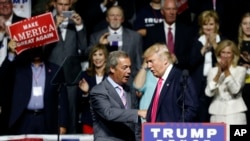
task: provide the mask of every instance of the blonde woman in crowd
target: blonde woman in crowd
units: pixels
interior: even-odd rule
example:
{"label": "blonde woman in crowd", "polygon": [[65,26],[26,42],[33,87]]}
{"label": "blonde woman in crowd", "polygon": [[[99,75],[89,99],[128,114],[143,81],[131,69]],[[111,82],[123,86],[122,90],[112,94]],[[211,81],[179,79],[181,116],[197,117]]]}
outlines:
{"label": "blonde woman in crowd", "polygon": [[[239,63],[239,65],[244,66],[247,70],[247,72],[245,82],[245,86],[243,87],[242,94],[244,100],[249,110],[250,102],[249,92],[250,90],[250,12],[248,12],[243,15],[241,22],[239,26],[238,44],[238,48],[239,47],[241,53]],[[247,114],[247,121],[250,122],[250,114],[248,109]]]}
{"label": "blonde woman in crowd", "polygon": [[209,115],[207,110],[211,99],[205,96],[204,92],[206,85],[206,80],[208,71],[213,67],[214,67],[217,61],[216,60],[215,54],[214,52],[217,47],[217,45],[220,41],[224,39],[220,34],[219,31],[219,19],[218,15],[215,11],[211,10],[209,10],[202,12],[199,16],[199,20],[198,22],[199,26],[199,30],[198,34],[194,39],[193,46],[191,52],[190,63],[192,67],[191,68],[191,75],[194,80],[197,92],[199,96],[199,111],[197,116],[196,119],[197,122],[209,122]]}
{"label": "blonde woman in crowd", "polygon": [[214,97],[209,107],[210,122],[222,122],[226,124],[226,128],[227,140],[229,141],[229,131],[230,125],[246,125],[247,123],[246,118],[246,114],[247,108],[245,103],[242,97],[242,89],[244,85],[246,73],[246,68],[238,65],[238,61],[240,57],[240,53],[234,42],[230,40],[223,40],[216,48],[215,52],[217,59],[217,66],[212,68],[209,72],[207,76],[207,85],[205,89],[205,94],[210,97]]}

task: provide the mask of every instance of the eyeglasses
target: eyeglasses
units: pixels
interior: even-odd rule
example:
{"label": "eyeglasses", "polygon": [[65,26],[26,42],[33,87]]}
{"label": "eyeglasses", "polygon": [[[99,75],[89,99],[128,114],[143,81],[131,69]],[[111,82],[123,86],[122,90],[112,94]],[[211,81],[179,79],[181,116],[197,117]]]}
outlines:
{"label": "eyeglasses", "polygon": [[0,6],[7,6],[12,2],[8,1],[4,1],[6,2],[0,2]]}

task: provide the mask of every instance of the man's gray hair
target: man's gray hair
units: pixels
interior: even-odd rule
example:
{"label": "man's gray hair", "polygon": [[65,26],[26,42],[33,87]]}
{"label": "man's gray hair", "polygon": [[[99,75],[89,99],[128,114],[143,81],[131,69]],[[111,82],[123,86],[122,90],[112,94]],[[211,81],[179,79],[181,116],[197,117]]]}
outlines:
{"label": "man's gray hair", "polygon": [[109,55],[106,66],[107,70],[106,71],[109,75],[110,71],[110,68],[114,68],[118,65],[119,61],[118,59],[121,58],[129,58],[129,56],[126,52],[122,51],[113,51],[109,53]]}

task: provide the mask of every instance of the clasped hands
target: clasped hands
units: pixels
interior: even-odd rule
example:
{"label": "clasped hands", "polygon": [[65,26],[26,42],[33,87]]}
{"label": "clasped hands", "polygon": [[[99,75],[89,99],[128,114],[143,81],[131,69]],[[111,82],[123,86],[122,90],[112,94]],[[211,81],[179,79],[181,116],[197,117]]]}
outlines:
{"label": "clasped hands", "polygon": [[216,49],[217,45],[216,38],[216,34],[214,33],[210,33],[212,34],[206,35],[206,42],[204,46],[201,50],[201,52],[203,55],[207,52],[211,50],[212,48]]}
{"label": "clasped hands", "polygon": [[240,64],[247,68],[250,68],[250,55],[247,51],[243,51],[240,55],[240,56],[243,60],[245,62],[240,62],[243,64]]}
{"label": "clasped hands", "polygon": [[221,60],[218,64],[218,69],[219,67],[218,72],[220,73],[224,72],[225,74],[225,76],[231,75],[230,74],[229,68],[231,64],[229,60]]}
{"label": "clasped hands", "polygon": [[221,74],[224,73],[225,77],[229,76],[230,74],[230,70],[229,69],[231,65],[231,60],[225,59],[221,59],[217,64],[218,70],[216,75],[214,79],[215,82],[218,82],[219,79]]}

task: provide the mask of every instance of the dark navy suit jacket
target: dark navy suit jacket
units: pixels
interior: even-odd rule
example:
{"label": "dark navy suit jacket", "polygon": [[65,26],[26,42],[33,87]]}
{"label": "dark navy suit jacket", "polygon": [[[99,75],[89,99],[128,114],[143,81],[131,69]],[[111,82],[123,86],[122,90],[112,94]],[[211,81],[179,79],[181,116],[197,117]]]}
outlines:
{"label": "dark navy suit jacket", "polygon": [[[81,119],[82,124],[87,124],[92,126],[93,125],[92,114],[91,116],[90,106],[89,95],[85,97],[82,97],[82,93],[83,93],[79,88],[79,111],[81,114],[80,119],[81,117],[80,121]],[[84,78],[87,82],[89,86],[89,92],[96,84],[97,86],[96,77],[95,75],[93,76],[88,75],[86,71],[85,71],[81,73],[81,78]],[[104,76],[102,80],[104,80],[107,76],[108,75],[104,75]]]}
{"label": "dark navy suit jacket", "polygon": [[[56,134],[58,131],[58,100],[60,105],[59,114],[59,126],[62,127],[68,127],[68,106],[67,95],[65,87],[62,87],[60,93],[56,91],[58,90],[58,85],[53,85],[52,86],[51,81],[58,69],[57,65],[51,63],[45,62],[45,75],[46,73],[45,79],[44,102],[44,110],[46,134]],[[9,123],[9,128],[10,126],[11,131],[15,131],[16,125],[17,125],[19,120],[22,116],[27,108],[28,103],[31,96],[32,84],[32,78],[33,80],[32,74],[31,65],[32,64],[28,63],[26,65],[16,66],[14,75],[15,75],[13,91],[11,106],[11,111]],[[13,133],[15,132],[11,132],[11,134]]]}
{"label": "dark navy suit jacket", "polygon": [[[190,78],[188,77],[187,79],[185,91],[183,93],[184,87],[184,80],[182,76],[182,71],[176,67],[173,67],[168,76],[167,79],[164,84],[160,94],[159,100],[156,117],[156,122],[181,122],[183,121],[188,122],[192,122],[196,114],[198,106],[198,98],[192,82]],[[146,120],[147,118],[147,122],[151,122],[151,113],[152,109],[153,101],[155,94],[154,94],[148,110]],[[182,105],[183,103],[183,98],[184,100],[185,109],[183,110]],[[184,120],[183,117],[183,112],[184,110]]]}
{"label": "dark navy suit jacket", "polygon": [[[9,75],[6,73],[11,73],[10,71],[8,72],[1,72],[5,70],[2,66],[0,67],[2,71],[0,71],[0,105],[1,109],[0,118],[0,135],[8,134],[6,133],[8,132],[7,130],[9,117],[10,105],[11,94],[10,94],[12,90],[11,85],[12,82],[10,81],[11,79]],[[13,14],[12,23],[14,23],[25,19],[25,18],[17,16],[18,15]],[[0,41],[0,45],[2,45],[2,41]]]}

